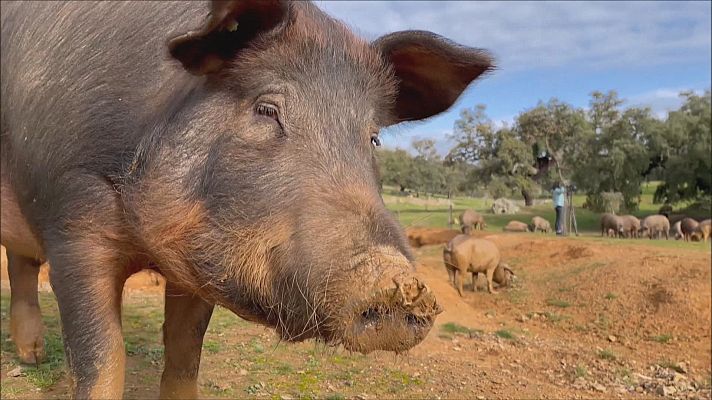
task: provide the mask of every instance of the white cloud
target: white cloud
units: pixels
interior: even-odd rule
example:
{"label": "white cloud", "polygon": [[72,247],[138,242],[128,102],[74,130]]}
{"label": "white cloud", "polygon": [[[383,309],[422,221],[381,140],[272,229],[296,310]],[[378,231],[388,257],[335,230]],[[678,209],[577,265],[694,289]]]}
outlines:
{"label": "white cloud", "polygon": [[406,1],[389,2],[320,1],[316,3],[332,15],[343,20],[370,39],[392,31],[411,29],[430,30],[469,46],[486,48],[494,52],[503,71],[545,67],[562,67],[615,68],[667,64],[699,60],[709,63],[711,56],[710,20],[711,8],[710,2],[435,2]]}
{"label": "white cloud", "polygon": [[[666,117],[668,112],[678,109],[682,105],[684,100],[680,96],[681,92],[689,90],[688,88],[664,88],[638,94],[628,97],[626,103],[627,106],[636,107],[649,107],[655,116],[662,119]],[[702,95],[704,90],[693,91],[698,95]]]}

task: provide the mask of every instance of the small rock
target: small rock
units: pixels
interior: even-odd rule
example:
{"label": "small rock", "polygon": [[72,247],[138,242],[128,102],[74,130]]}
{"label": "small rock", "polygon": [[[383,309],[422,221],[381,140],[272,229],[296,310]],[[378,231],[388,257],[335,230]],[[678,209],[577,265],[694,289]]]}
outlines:
{"label": "small rock", "polygon": [[22,368],[23,367],[16,367],[16,368],[8,372],[7,375],[9,377],[17,377],[24,376],[24,372]]}
{"label": "small rock", "polygon": [[642,386],[638,386],[635,388],[635,392],[639,393],[643,393],[644,392],[644,388]]}
{"label": "small rock", "polygon": [[581,377],[578,377],[574,382],[573,387],[576,389],[583,389],[587,388],[588,384],[585,378]]}
{"label": "small rock", "polygon": [[617,340],[616,336],[610,335],[609,334],[608,339],[611,342],[616,342]]}
{"label": "small rock", "polygon": [[355,399],[360,400],[367,400],[367,395],[363,394],[359,394],[361,395],[357,395],[356,394]]}
{"label": "small rock", "polygon": [[594,383],[592,386],[595,390],[600,392],[604,392],[606,391],[606,387],[603,385],[598,383]]}
{"label": "small rock", "polygon": [[661,395],[665,397],[671,396],[677,392],[677,391],[674,386],[667,386],[661,385],[657,388],[656,393],[659,395]]}
{"label": "small rock", "polygon": [[280,399],[283,400],[293,400],[293,397],[291,395],[285,394],[284,395],[280,395]]}
{"label": "small rock", "polygon": [[421,375],[420,372],[416,372],[411,375],[415,378],[419,377]]}
{"label": "small rock", "polygon": [[679,371],[686,374],[689,370],[688,371],[688,366],[686,362],[681,362],[676,365],[676,366]]}
{"label": "small rock", "polygon": [[632,374],[639,379],[648,380],[652,380],[652,378],[648,376],[642,374],[636,373]]}
{"label": "small rock", "polygon": [[520,315],[517,319],[517,321],[521,322],[525,322],[529,320],[529,318],[525,315],[524,314]]}
{"label": "small rock", "polygon": [[676,372],[673,377],[673,379],[672,379],[674,383],[680,382],[688,379],[687,378],[685,375]]}
{"label": "small rock", "polygon": [[248,371],[244,369],[240,369],[239,371],[239,375],[242,376],[246,376],[248,373]]}
{"label": "small rock", "polygon": [[476,400],[485,400],[485,396],[479,395],[475,397],[478,399]]}

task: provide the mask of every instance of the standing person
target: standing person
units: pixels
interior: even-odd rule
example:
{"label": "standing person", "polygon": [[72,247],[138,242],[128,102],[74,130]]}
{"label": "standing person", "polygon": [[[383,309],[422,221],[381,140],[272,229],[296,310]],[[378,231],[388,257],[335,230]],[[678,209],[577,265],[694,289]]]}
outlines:
{"label": "standing person", "polygon": [[553,201],[555,209],[556,215],[556,220],[555,225],[556,231],[556,235],[563,235],[563,220],[562,216],[564,207],[564,200],[565,190],[561,182],[558,181],[554,183],[552,191],[553,195]]}

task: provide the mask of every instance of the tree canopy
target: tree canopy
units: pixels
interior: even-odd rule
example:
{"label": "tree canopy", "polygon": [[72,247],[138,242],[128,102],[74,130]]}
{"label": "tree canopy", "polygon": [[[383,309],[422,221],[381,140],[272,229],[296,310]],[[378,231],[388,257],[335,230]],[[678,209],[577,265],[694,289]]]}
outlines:
{"label": "tree canopy", "polygon": [[708,202],[712,188],[712,168],[710,118],[710,90],[700,95],[690,92],[681,93],[684,103],[678,110],[670,111],[665,119],[656,118],[649,108],[633,107],[623,108],[624,102],[615,91],[591,93],[588,110],[578,108],[554,98],[523,111],[515,119],[512,127],[495,123],[488,117],[485,105],[462,109],[449,139],[454,143],[443,159],[439,156],[432,138],[412,142],[412,151],[382,149],[379,154],[383,183],[419,193],[468,193],[483,187],[494,197],[521,195],[529,205],[537,195],[547,193],[554,181],[574,182],[589,196],[589,204],[596,205],[603,192],[620,192],[626,209],[635,209],[640,200],[641,183],[650,179],[663,180],[655,195],[655,201],[662,203],[704,198]]}

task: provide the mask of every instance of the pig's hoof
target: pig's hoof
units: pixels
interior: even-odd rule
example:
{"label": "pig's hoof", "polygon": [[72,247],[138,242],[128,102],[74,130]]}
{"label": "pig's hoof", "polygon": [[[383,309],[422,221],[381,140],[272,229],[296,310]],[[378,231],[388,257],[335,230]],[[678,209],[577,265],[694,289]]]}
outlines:
{"label": "pig's hoof", "polygon": [[11,336],[16,347],[18,356],[21,362],[27,364],[37,364],[41,362],[45,359],[44,341],[44,328],[38,308],[34,308],[24,309],[20,307],[16,307],[12,309],[11,322]]}
{"label": "pig's hoof", "polygon": [[32,342],[22,345],[17,345],[17,352],[21,363],[26,364],[36,365],[40,363],[45,360],[46,356],[44,349],[44,340],[41,334]]}

